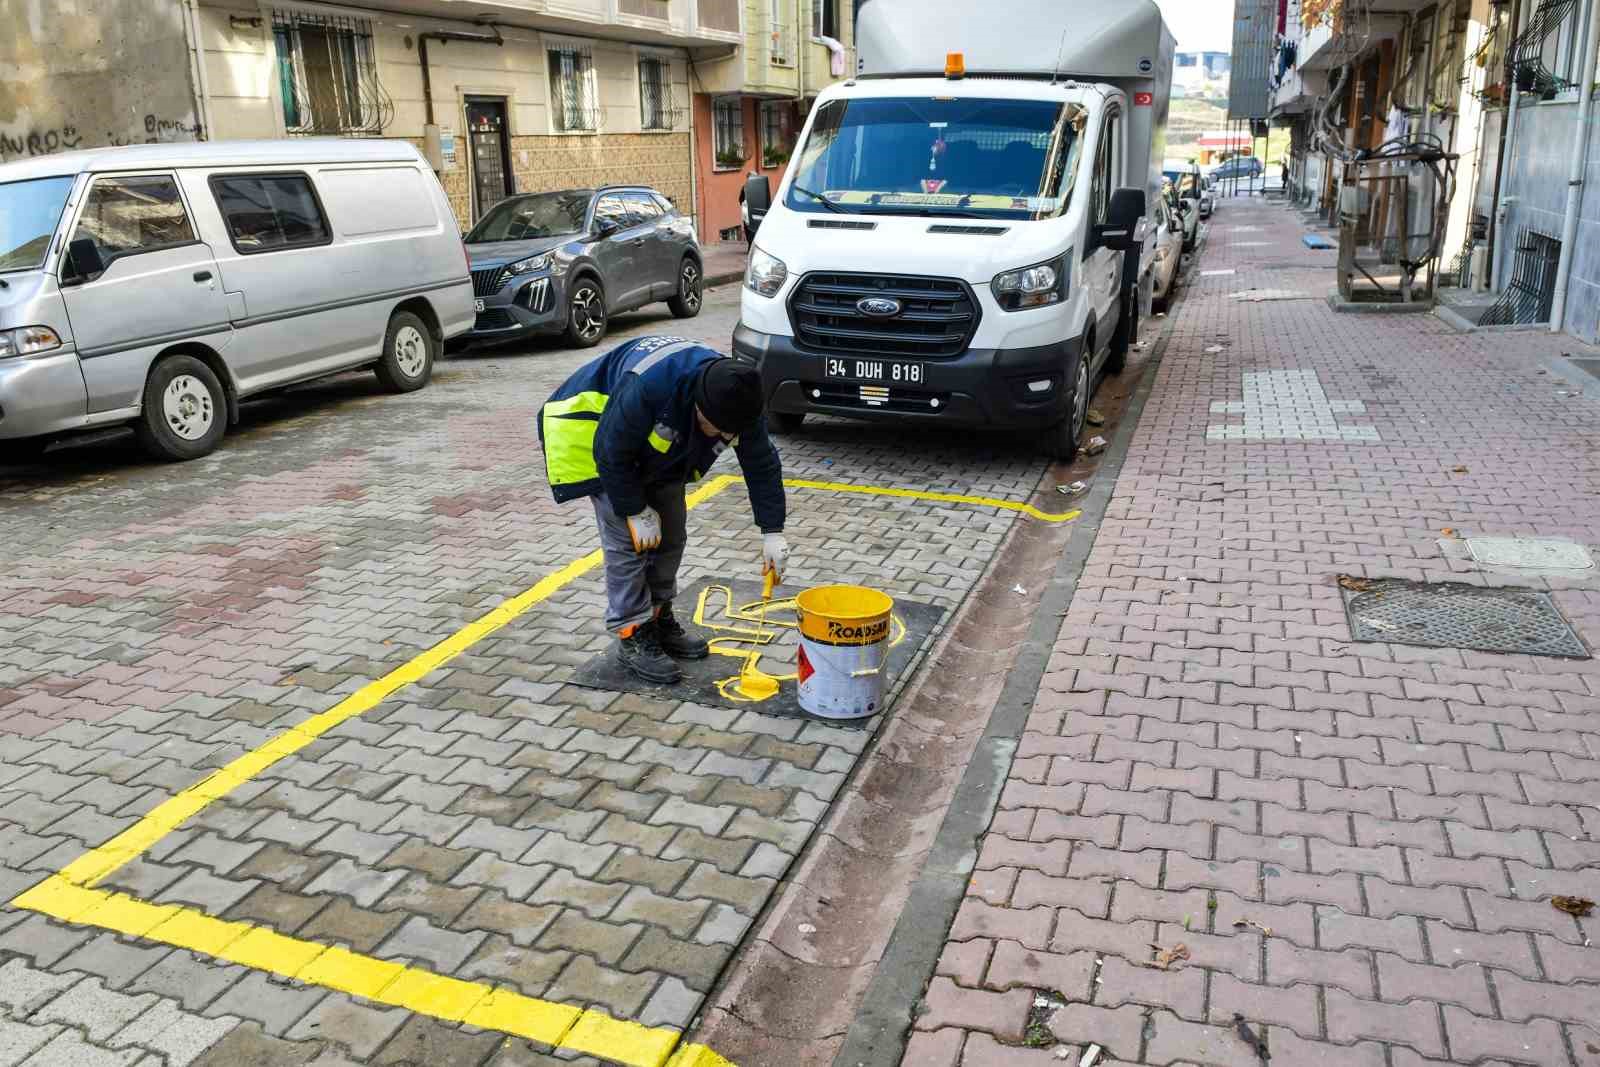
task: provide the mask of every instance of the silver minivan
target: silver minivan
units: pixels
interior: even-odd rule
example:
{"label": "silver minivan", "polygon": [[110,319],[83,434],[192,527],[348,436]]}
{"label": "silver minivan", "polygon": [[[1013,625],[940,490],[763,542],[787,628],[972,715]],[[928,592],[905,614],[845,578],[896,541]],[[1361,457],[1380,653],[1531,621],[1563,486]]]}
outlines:
{"label": "silver minivan", "polygon": [[425,386],[445,341],[472,328],[476,309],[465,251],[445,194],[417,150],[405,141],[298,139],[146,145],[83,151],[0,164],[0,442],[25,438],[45,441],[100,427],[131,424],[145,450],[162,459],[194,459],[213,450],[246,397],[331,373],[370,366],[386,389],[405,393]]}

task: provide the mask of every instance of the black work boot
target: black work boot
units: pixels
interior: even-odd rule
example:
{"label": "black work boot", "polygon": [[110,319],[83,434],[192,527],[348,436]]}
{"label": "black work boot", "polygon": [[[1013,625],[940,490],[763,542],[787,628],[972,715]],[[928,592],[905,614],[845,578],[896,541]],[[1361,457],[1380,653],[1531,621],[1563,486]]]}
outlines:
{"label": "black work boot", "polygon": [[618,657],[622,666],[635,677],[652,684],[676,684],[682,680],[681,672],[674,662],[664,652],[657,638],[654,621],[637,625],[631,637],[619,637]]}
{"label": "black work boot", "polygon": [[707,658],[710,652],[708,642],[687,632],[674,617],[670,603],[663,605],[654,621],[657,640],[662,649],[674,659],[699,660]]}

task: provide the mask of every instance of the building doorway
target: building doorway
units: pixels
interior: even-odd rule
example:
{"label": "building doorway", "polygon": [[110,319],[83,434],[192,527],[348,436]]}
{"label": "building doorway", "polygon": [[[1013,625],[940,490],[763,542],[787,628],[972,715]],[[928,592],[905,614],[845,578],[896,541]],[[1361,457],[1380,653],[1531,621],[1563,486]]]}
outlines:
{"label": "building doorway", "polygon": [[513,193],[514,185],[511,163],[506,99],[502,97],[467,97],[466,102],[467,136],[470,149],[473,183],[473,218],[480,219],[493,206]]}

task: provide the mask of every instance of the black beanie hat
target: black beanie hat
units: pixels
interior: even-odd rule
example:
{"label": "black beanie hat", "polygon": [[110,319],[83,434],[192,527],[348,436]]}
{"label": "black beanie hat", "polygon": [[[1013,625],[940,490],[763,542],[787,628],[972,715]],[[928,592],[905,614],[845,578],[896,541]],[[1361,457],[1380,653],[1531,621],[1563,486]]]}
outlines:
{"label": "black beanie hat", "polygon": [[695,390],[695,402],[708,420],[724,433],[737,435],[751,429],[760,417],[762,410],[760,375],[755,366],[737,359],[725,357],[709,362],[701,374]]}

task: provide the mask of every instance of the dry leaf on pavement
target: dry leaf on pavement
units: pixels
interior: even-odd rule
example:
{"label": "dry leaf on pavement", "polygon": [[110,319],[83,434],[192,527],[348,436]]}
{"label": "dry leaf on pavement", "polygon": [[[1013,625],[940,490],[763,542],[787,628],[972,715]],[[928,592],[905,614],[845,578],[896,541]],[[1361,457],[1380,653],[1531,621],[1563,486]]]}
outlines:
{"label": "dry leaf on pavement", "polygon": [[1579,897],[1557,895],[1552,898],[1552,904],[1556,909],[1578,917],[1587,917],[1593,912],[1595,901]]}
{"label": "dry leaf on pavement", "polygon": [[1179,943],[1169,948],[1164,948],[1158,944],[1152,943],[1150,947],[1156,950],[1154,958],[1143,965],[1157,969],[1166,970],[1172,970],[1180,968],[1182,963],[1190,959],[1190,952],[1185,943]]}

